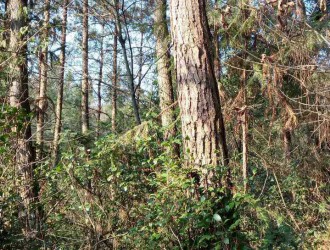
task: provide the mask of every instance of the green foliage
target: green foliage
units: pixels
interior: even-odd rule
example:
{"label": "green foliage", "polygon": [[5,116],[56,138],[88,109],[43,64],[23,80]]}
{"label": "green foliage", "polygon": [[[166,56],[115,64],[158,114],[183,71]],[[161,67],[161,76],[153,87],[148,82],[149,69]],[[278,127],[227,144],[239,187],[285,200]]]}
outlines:
{"label": "green foliage", "polygon": [[[206,189],[196,184],[196,179],[189,177],[191,172],[197,170],[186,167],[181,161],[170,157],[167,150],[180,141],[176,138],[170,141],[161,142],[162,130],[156,123],[148,122],[131,134],[130,139],[125,142],[122,138],[115,135],[109,135],[99,139],[92,147],[90,152],[84,147],[77,134],[68,132],[63,134],[61,162],[49,171],[47,162],[39,168],[39,175],[45,177],[40,199],[46,215],[41,231],[43,235],[43,246],[50,248],[55,247],[67,249],[76,249],[83,245],[91,244],[100,248],[137,249],[160,249],[164,248],[177,249],[296,249],[306,244],[306,235],[296,228],[288,211],[297,219],[306,216],[313,216],[313,210],[325,219],[327,203],[320,203],[319,207],[309,206],[307,202],[309,190],[300,188],[308,185],[303,183],[303,177],[298,175],[298,168],[285,178],[281,177],[281,191],[288,205],[284,208],[274,178],[266,176],[261,163],[257,162],[250,179],[251,194],[240,193],[241,187],[237,181],[237,191],[231,193],[224,187],[210,187]],[[11,229],[7,233],[19,230],[19,225],[15,226],[15,213],[12,209]],[[262,194],[260,193],[265,177],[269,179]],[[295,193],[295,199],[288,203],[292,189]],[[214,170],[220,173],[227,170],[220,166]],[[18,239],[11,238],[11,246],[18,244]],[[10,216],[9,207],[2,207],[6,212],[6,217]],[[15,196],[8,196],[6,200],[15,199]],[[199,176],[204,175],[198,171]]]}

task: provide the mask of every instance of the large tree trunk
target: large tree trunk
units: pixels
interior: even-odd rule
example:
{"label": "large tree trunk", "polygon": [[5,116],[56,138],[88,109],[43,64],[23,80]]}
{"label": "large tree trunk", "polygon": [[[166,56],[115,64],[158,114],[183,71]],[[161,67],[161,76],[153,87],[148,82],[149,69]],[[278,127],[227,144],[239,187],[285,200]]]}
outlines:
{"label": "large tree trunk", "polygon": [[[171,30],[174,43],[174,47],[178,88],[178,100],[181,111],[182,131],[182,136],[184,139],[184,148],[188,162],[196,167],[201,168],[206,165],[218,165],[220,162],[219,152],[221,147],[223,158],[223,164],[228,165],[228,153],[224,126],[220,102],[219,93],[215,77],[212,54],[211,39],[206,15],[205,4],[205,0],[171,0]],[[211,178],[213,173],[210,173],[205,176],[204,186]]]}
{"label": "large tree trunk", "polygon": [[59,146],[60,135],[62,126],[62,117],[63,95],[64,84],[65,66],[66,46],[66,42],[67,20],[67,10],[68,0],[64,0],[63,5],[62,29],[61,42],[60,66],[60,72],[58,89],[57,96],[57,100],[56,107],[54,135],[53,146],[53,167],[54,165],[55,167],[58,162]]}
{"label": "large tree trunk", "polygon": [[[164,138],[166,140],[172,138],[176,135],[177,129],[175,124],[174,103],[174,95],[172,79],[170,60],[169,45],[170,40],[166,19],[166,0],[156,0],[155,21],[155,29],[156,43],[157,63],[159,94],[161,113],[161,119],[162,125],[165,129]],[[179,152],[178,148],[174,149],[174,153],[178,156]]]}
{"label": "large tree trunk", "polygon": [[88,133],[89,127],[89,91],[88,70],[88,17],[88,0],[84,0],[83,3],[83,27],[82,48],[82,78],[83,76],[82,83],[82,96],[81,117],[82,133],[86,135]]}
{"label": "large tree trunk", "polygon": [[16,108],[24,114],[24,127],[20,129],[17,127],[12,128],[13,132],[17,133],[16,140],[15,157],[17,176],[17,180],[19,184],[19,191],[23,207],[19,214],[24,225],[24,229],[26,234],[30,233],[34,225],[36,215],[32,209],[33,200],[37,198],[35,191],[33,188],[33,168],[34,154],[31,139],[32,135],[29,115],[30,113],[28,86],[27,53],[26,37],[26,33],[22,33],[23,28],[27,27],[28,16],[22,11],[27,5],[27,0],[9,0],[7,3],[10,25],[9,51],[11,52],[10,69],[10,105]]}
{"label": "large tree trunk", "polygon": [[48,60],[48,39],[49,35],[50,5],[50,0],[45,0],[44,13],[43,30],[42,34],[41,45],[42,49],[39,57],[40,59],[40,76],[38,104],[37,121],[37,129],[36,138],[37,148],[37,152],[36,156],[38,161],[42,160],[43,155],[44,139],[44,130],[45,122],[44,124],[45,114],[48,105],[47,103],[47,99],[48,65],[47,66]]}
{"label": "large tree trunk", "polygon": [[104,55],[103,47],[104,39],[104,22],[102,25],[102,36],[100,44],[100,59],[99,63],[100,63],[99,71],[99,75],[97,89],[98,106],[97,113],[97,129],[96,133],[98,138],[100,135],[101,114],[102,110],[102,100],[101,91],[101,87],[103,80],[103,73]]}
{"label": "large tree trunk", "polygon": [[113,85],[112,92],[112,131],[114,132],[116,131],[117,119],[117,82],[118,78],[117,73],[117,63],[118,37],[118,32],[116,26],[115,28],[114,35],[113,54],[113,63],[112,82],[112,87]]}

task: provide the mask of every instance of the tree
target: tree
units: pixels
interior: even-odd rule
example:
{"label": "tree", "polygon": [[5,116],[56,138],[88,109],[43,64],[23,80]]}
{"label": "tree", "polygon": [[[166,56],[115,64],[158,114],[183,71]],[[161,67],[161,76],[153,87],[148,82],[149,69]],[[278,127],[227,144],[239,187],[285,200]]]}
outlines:
{"label": "tree", "polygon": [[[122,49],[124,62],[128,81],[130,94],[131,98],[131,101],[134,113],[135,120],[137,125],[141,124],[141,120],[139,111],[138,104],[136,97],[136,90],[134,81],[133,70],[133,55],[130,38],[129,33],[127,33],[125,39],[123,35],[122,22],[121,18],[123,17],[125,21],[126,21],[125,17],[125,12],[120,15],[119,8],[119,2],[118,0],[114,0],[114,10],[116,21],[116,29],[118,33],[118,40],[121,45]],[[128,39],[130,49],[131,57],[131,61],[129,61],[129,58],[127,52],[126,43],[126,39]],[[124,25],[126,25],[126,22],[125,23],[124,21]]]}
{"label": "tree", "polygon": [[[184,140],[184,150],[189,154],[185,156],[191,165],[201,168],[206,165],[218,165],[220,162],[219,153],[220,147],[223,155],[223,163],[228,165],[228,153],[224,125],[221,110],[219,94],[214,72],[213,59],[210,51],[212,51],[210,33],[207,20],[205,6],[205,0],[185,0],[179,1],[171,0],[170,4],[171,20],[171,30],[174,46],[174,54],[176,65],[176,72],[178,88],[178,100],[181,111],[182,133]],[[211,178],[213,173],[209,173],[205,178],[205,182]]]}
{"label": "tree", "polygon": [[19,191],[23,206],[23,211],[20,211],[20,215],[24,228],[26,234],[30,233],[33,227],[35,214],[32,209],[32,204],[36,196],[34,192],[33,186],[33,170],[34,152],[31,140],[32,135],[31,130],[28,78],[27,61],[27,26],[28,28],[27,4],[27,0],[8,0],[8,15],[10,22],[9,49],[11,53],[10,68],[10,91],[9,95],[10,105],[15,108],[24,115],[24,127],[15,126],[12,130],[17,134],[16,141],[16,154],[15,152],[16,170],[18,175]]}
{"label": "tree", "polygon": [[62,8],[63,8],[62,21],[61,47],[60,62],[60,72],[57,96],[56,108],[55,113],[55,121],[54,134],[52,154],[53,156],[53,164],[54,166],[58,163],[59,145],[60,135],[62,127],[62,115],[63,99],[64,79],[65,71],[66,49],[66,42],[67,20],[67,10],[68,0],[64,0]]}
{"label": "tree", "polygon": [[117,119],[117,86],[118,78],[117,74],[118,74],[117,68],[117,64],[118,42],[118,34],[117,27],[115,27],[114,30],[114,35],[113,40],[114,38],[113,47],[113,57],[112,76],[112,108],[111,113],[112,127],[112,131],[115,132],[116,131]]}
{"label": "tree", "polygon": [[161,117],[162,125],[165,129],[164,139],[168,139],[175,136],[177,131],[175,123],[174,104],[174,92],[173,88],[170,57],[169,48],[169,34],[166,19],[166,0],[156,0],[155,21],[155,27],[156,45],[157,63],[159,94],[161,113]]}
{"label": "tree", "polygon": [[43,30],[42,34],[41,45],[41,52],[39,56],[40,60],[40,73],[39,94],[38,98],[37,123],[37,154],[36,156],[39,161],[42,159],[44,140],[44,125],[45,114],[47,107],[47,84],[48,78],[47,80],[48,74],[48,38],[49,34],[50,6],[50,0],[46,0],[44,7],[44,17],[42,30]]}
{"label": "tree", "polygon": [[102,20],[102,33],[100,43],[100,47],[99,72],[97,88],[97,97],[98,101],[97,114],[97,124],[96,133],[99,138],[100,135],[101,115],[102,109],[102,97],[101,92],[102,88],[103,76],[104,56],[104,51],[103,47],[104,41],[104,23]]}
{"label": "tree", "polygon": [[88,56],[88,36],[89,38],[88,31],[88,0],[84,0],[83,3],[83,26],[82,47],[82,78],[82,94],[81,115],[82,134],[87,134],[89,129],[89,89]]}

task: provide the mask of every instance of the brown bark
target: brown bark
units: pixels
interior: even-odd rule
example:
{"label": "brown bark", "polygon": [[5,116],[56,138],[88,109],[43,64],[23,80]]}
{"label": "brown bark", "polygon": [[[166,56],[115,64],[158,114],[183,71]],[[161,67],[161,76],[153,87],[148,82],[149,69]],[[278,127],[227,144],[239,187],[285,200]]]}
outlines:
{"label": "brown bark", "polygon": [[82,82],[82,97],[81,116],[82,134],[87,134],[89,129],[89,91],[88,70],[88,17],[88,0],[84,0],[83,3],[83,25],[82,46],[82,73],[83,77]]}
{"label": "brown bark", "polygon": [[8,16],[10,20],[10,26],[9,49],[11,51],[10,70],[10,91],[9,95],[10,99],[10,105],[16,108],[25,114],[24,123],[25,126],[21,129],[17,127],[13,127],[13,132],[17,133],[16,140],[16,149],[15,159],[17,175],[17,180],[19,184],[19,193],[22,200],[23,211],[19,211],[21,219],[24,224],[24,229],[26,234],[30,233],[35,223],[35,214],[32,208],[32,204],[36,196],[33,189],[33,169],[34,153],[31,141],[32,134],[29,115],[30,109],[28,87],[27,53],[26,34],[21,32],[27,25],[27,15],[22,11],[27,5],[27,0],[10,0],[7,2],[8,12]]}
{"label": "brown bark", "polygon": [[50,0],[45,0],[43,28],[41,45],[42,49],[39,57],[40,61],[40,76],[38,104],[37,115],[37,130],[36,134],[37,152],[36,156],[38,161],[42,160],[43,155],[44,139],[45,113],[48,105],[47,100],[48,65],[47,66],[48,60],[48,39],[49,35],[50,5]]}
{"label": "brown bark", "polygon": [[100,61],[99,76],[97,88],[98,105],[97,114],[97,124],[96,133],[98,138],[100,135],[100,125],[101,121],[102,105],[101,86],[103,79],[103,70],[104,58],[103,43],[104,37],[103,39],[104,33],[104,24],[102,24],[102,36],[100,44]]}
{"label": "brown bark", "polygon": [[113,87],[112,90],[112,131],[115,132],[116,132],[117,118],[117,82],[118,78],[117,73],[117,63],[118,37],[118,32],[116,27],[115,29],[114,35],[113,54],[113,63],[112,82]]}
{"label": "brown bark", "polygon": [[62,126],[62,116],[63,96],[64,82],[65,66],[66,46],[66,42],[67,20],[67,10],[68,0],[64,0],[63,5],[62,29],[61,39],[61,43],[60,66],[60,72],[58,90],[57,95],[57,99],[55,115],[54,139],[53,142],[53,167],[54,165],[55,167],[58,162],[59,146],[60,135]]}
{"label": "brown bark", "polygon": [[[174,95],[172,79],[171,66],[169,48],[169,38],[170,40],[166,19],[166,0],[156,0],[155,23],[156,48],[157,60],[158,81],[159,89],[159,94],[161,113],[161,119],[162,125],[165,129],[164,138],[166,140],[172,138],[176,135],[177,129],[175,123],[174,104]],[[174,151],[178,157],[179,152],[178,147]]]}
{"label": "brown bark", "polygon": [[221,68],[219,43],[219,33],[218,29],[220,28],[219,26],[215,26],[214,35],[214,46],[215,50],[214,61],[214,66],[215,76],[218,83],[219,83],[221,75]]}
{"label": "brown bark", "polygon": [[[171,30],[174,43],[174,47],[178,88],[178,100],[181,111],[182,133],[184,149],[187,154],[186,157],[190,165],[204,170],[204,165],[218,165],[220,162],[219,152],[221,148],[223,156],[223,164],[228,165],[228,154],[223,119],[221,109],[219,93],[214,73],[213,57],[209,51],[212,51],[211,42],[211,37],[207,20],[205,6],[205,0],[180,0],[182,1],[171,0],[170,8],[171,14]],[[204,185],[211,181],[212,173],[209,173],[204,176]]]}

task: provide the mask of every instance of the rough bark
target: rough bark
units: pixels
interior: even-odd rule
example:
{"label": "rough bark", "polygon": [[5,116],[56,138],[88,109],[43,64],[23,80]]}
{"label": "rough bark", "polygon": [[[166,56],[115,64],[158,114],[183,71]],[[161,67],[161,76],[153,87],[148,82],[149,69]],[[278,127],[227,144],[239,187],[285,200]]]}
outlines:
{"label": "rough bark", "polygon": [[112,131],[115,132],[116,132],[117,122],[117,82],[118,78],[117,73],[117,63],[118,37],[118,32],[116,27],[115,30],[114,35],[113,54],[113,63],[112,82],[113,87],[112,90],[112,110],[111,114],[112,120]]}
{"label": "rough bark", "polygon": [[25,234],[29,234],[35,223],[35,214],[32,208],[32,204],[36,196],[34,188],[33,171],[34,152],[31,141],[32,134],[29,115],[30,111],[28,84],[27,55],[26,34],[28,34],[20,32],[27,27],[27,16],[23,10],[27,5],[27,0],[10,0],[7,2],[8,12],[8,16],[10,21],[9,49],[11,53],[10,68],[10,91],[9,95],[10,105],[15,108],[16,108],[25,115],[23,128],[13,127],[13,132],[17,133],[15,147],[15,159],[17,175],[17,181],[19,184],[19,193],[22,200],[22,210],[18,213],[24,225]]}
{"label": "rough bark", "polygon": [[214,29],[214,46],[215,50],[214,61],[214,66],[215,76],[218,83],[220,81],[221,73],[221,67],[219,43],[219,31],[217,31],[221,28],[219,26],[215,26]]}
{"label": "rough bark", "polygon": [[48,43],[49,31],[50,9],[50,0],[45,0],[44,13],[43,28],[41,46],[41,52],[39,57],[40,63],[40,76],[38,104],[37,115],[37,130],[36,134],[37,152],[36,156],[38,161],[42,160],[43,155],[44,139],[45,114],[48,105],[47,100],[47,93],[48,71]]}
{"label": "rough bark", "polygon": [[54,165],[55,167],[58,162],[59,148],[59,144],[60,136],[62,125],[62,118],[63,96],[64,83],[65,67],[66,45],[67,18],[67,10],[68,0],[64,0],[63,5],[62,29],[61,39],[61,43],[60,66],[60,72],[58,88],[57,97],[56,108],[54,133],[53,148],[53,167]]}
{"label": "rough bark", "polygon": [[[164,139],[167,140],[174,137],[176,135],[177,129],[175,124],[174,101],[174,95],[172,79],[171,66],[169,48],[169,44],[170,40],[169,33],[166,20],[166,0],[157,0],[156,3],[155,18],[155,22],[154,27],[156,39],[157,68],[158,74],[158,78],[159,94],[161,113],[161,118],[162,126],[165,128]],[[178,154],[178,149],[175,149],[177,156]]]}
{"label": "rough bark", "polygon": [[82,95],[81,118],[82,134],[87,134],[89,129],[89,91],[88,70],[88,17],[88,0],[84,0],[83,3],[83,24],[82,45]]}
{"label": "rough bark", "polygon": [[[228,153],[223,119],[221,109],[219,93],[214,73],[213,57],[212,56],[211,37],[207,20],[205,8],[205,0],[180,0],[182,1],[171,0],[170,8],[171,16],[171,29],[174,46],[174,50],[176,66],[176,72],[178,87],[178,100],[181,111],[182,133],[184,140],[184,148],[188,162],[198,168],[207,165],[218,165],[220,162],[219,152],[221,148],[223,156],[223,164],[228,165]],[[212,173],[205,175],[205,182],[211,181]]]}
{"label": "rough bark", "polygon": [[104,24],[102,24],[102,36],[100,44],[100,59],[99,63],[100,63],[99,69],[99,73],[97,89],[98,106],[97,113],[97,125],[96,132],[98,138],[100,135],[100,127],[101,119],[102,105],[101,86],[103,79],[103,70],[104,58],[103,43],[104,37],[103,39],[104,33]]}

